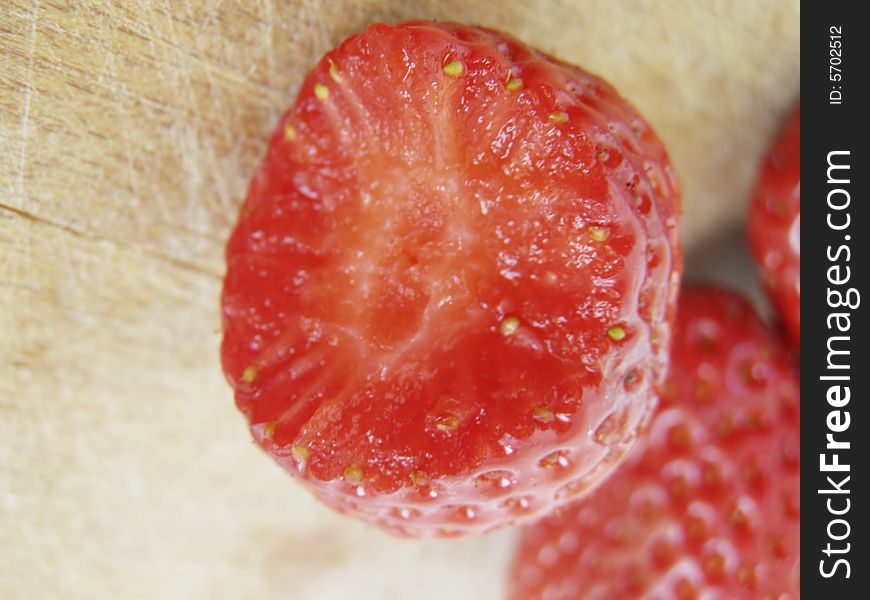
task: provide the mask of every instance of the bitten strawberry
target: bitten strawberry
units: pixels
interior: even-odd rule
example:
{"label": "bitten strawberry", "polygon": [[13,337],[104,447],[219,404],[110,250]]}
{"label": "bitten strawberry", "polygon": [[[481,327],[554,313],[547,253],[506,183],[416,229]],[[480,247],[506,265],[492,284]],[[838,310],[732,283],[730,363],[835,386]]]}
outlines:
{"label": "bitten strawberry", "polygon": [[456,25],[412,22],[393,26],[376,24],[327,54],[303,82],[297,100],[271,138],[265,160],[253,180],[229,244],[222,302],[225,327],[222,356],[225,371],[258,443],[326,503],[400,534],[418,536],[475,533],[536,515],[594,485],[614,467],[649,414],[664,369],[681,263],[677,232],[678,191],[666,153],[647,123],[606,82],[492,31]]}
{"label": "bitten strawberry", "polygon": [[752,252],[759,266],[762,282],[779,313],[792,340],[799,345],[800,341],[800,110],[799,105],[790,116],[784,128],[768,153],[761,167],[751,200],[748,218],[748,236]]}
{"label": "bitten strawberry", "polygon": [[588,497],[524,531],[512,571],[511,598],[518,600],[624,600],[628,599],[791,600],[799,599],[800,489],[799,378],[786,349],[740,296],[713,288],[686,289],[681,295],[668,380],[656,416],[624,464]]}

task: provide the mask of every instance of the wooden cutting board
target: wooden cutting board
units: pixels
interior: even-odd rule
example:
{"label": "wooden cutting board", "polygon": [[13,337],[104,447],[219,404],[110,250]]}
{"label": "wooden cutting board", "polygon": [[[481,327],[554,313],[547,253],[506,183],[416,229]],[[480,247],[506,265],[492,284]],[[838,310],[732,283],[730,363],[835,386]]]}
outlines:
{"label": "wooden cutting board", "polygon": [[0,7],[0,490],[0,598],[277,598],[500,599],[514,532],[507,531],[476,539],[422,543],[398,540],[322,508],[252,445],[218,368],[219,296],[224,241],[271,130],[305,73],[321,53],[374,21],[428,18],[486,24],[604,75],[647,115],[669,147],[685,189],[683,234],[689,256],[703,256],[740,227],[749,183],[760,152],[799,93],[799,0],[662,1],[566,0],[477,1],[467,0],[213,1],[4,1]]}

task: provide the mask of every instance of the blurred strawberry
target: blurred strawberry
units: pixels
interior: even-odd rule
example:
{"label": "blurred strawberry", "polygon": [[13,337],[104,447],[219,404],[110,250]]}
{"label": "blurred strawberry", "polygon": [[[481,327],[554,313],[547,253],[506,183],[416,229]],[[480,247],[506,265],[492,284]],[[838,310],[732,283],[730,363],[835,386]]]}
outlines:
{"label": "blurred strawberry", "polygon": [[800,106],[794,110],[776,141],[768,153],[761,168],[752,197],[748,217],[748,235],[752,252],[759,266],[762,282],[779,313],[793,341],[799,346],[800,342]]}
{"label": "blurred strawberry", "polygon": [[799,599],[800,473],[799,378],[784,347],[757,317],[747,302],[734,294],[712,288],[685,289],[681,295],[669,376],[662,402],[650,426],[624,464],[591,495],[524,531],[513,568],[510,597],[515,600],[626,600],[630,599],[681,600]]}

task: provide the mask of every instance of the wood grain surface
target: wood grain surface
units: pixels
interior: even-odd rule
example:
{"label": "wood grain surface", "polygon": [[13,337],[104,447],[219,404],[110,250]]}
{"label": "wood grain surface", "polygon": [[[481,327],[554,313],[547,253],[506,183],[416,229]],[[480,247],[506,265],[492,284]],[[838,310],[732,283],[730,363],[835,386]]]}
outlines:
{"label": "wood grain surface", "polygon": [[271,129],[317,56],[374,21],[432,18],[493,26],[605,76],[650,119],[671,151],[685,190],[683,234],[689,256],[702,255],[739,225],[758,155],[799,93],[799,0],[711,1],[522,0],[507,2],[460,0],[219,1],[1,1],[0,6],[0,532],[0,598],[86,598],[499,599],[514,532],[504,531],[483,538],[425,543],[397,540],[322,508],[252,445],[219,370],[219,300],[224,242]]}

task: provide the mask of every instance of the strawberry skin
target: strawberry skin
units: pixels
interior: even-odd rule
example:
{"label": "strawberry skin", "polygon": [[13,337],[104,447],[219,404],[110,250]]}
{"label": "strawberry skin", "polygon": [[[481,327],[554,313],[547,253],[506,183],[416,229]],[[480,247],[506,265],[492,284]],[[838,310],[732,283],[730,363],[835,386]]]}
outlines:
{"label": "strawberry skin", "polygon": [[622,466],[592,494],[524,531],[512,572],[511,599],[627,600],[750,599],[795,600],[799,598],[800,499],[799,377],[782,342],[763,324],[746,301],[730,292],[704,287],[684,290],[681,294],[670,368],[661,403],[649,427]]}
{"label": "strawberry skin", "polygon": [[222,296],[224,369],[257,443],[326,503],[403,536],[446,536],[477,533],[540,514],[594,486],[620,460],[651,411],[663,375],[681,263],[677,230],[679,193],[666,153],[650,126],[606,82],[493,31],[460,25],[411,22],[392,26],[376,24],[326,55],[303,82],[297,99],[273,135],[227,246],[227,272]]}
{"label": "strawberry skin", "polygon": [[748,237],[752,252],[759,267],[762,283],[775,306],[793,342],[799,346],[800,342],[800,109],[798,105],[789,117],[787,123],[768,152],[761,167],[751,200],[748,218]]}

